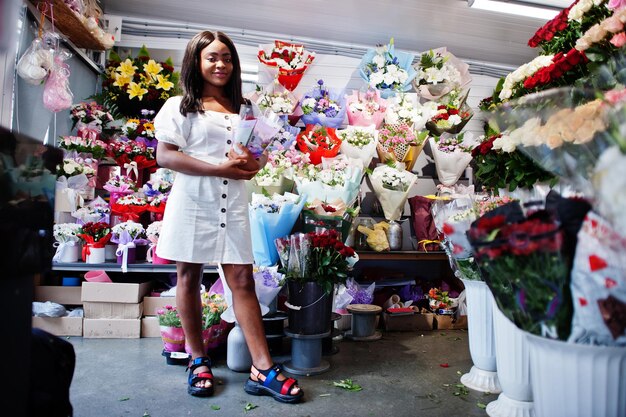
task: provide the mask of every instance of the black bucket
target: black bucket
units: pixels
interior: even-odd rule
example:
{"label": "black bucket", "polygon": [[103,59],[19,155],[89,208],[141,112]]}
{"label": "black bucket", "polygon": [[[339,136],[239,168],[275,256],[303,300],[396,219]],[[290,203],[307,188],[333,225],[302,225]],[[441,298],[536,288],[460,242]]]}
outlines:
{"label": "black bucket", "polygon": [[[332,304],[332,299],[330,294],[325,293],[324,289],[318,284],[314,282],[302,282],[289,281],[288,284],[288,315],[289,331],[292,333],[306,335],[315,335],[330,332],[332,324],[331,318]],[[295,309],[291,307],[299,308]]]}

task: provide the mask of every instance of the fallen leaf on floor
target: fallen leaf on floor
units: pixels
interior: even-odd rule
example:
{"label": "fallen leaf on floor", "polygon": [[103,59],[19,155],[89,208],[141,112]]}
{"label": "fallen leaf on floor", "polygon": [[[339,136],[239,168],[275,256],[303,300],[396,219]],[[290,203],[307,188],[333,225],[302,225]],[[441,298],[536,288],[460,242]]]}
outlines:
{"label": "fallen leaf on floor", "polygon": [[441,384],[445,387],[449,387],[452,385],[448,384]]}
{"label": "fallen leaf on floor", "polygon": [[463,340],[459,337],[456,337],[452,340],[457,341]]}
{"label": "fallen leaf on floor", "polygon": [[360,385],[356,384],[350,379],[344,379],[337,382],[333,382],[333,386],[341,388],[351,391],[359,391],[363,389]]}
{"label": "fallen leaf on floor", "polygon": [[147,411],[145,412],[144,413],[142,417],[150,417],[150,415]]}
{"label": "fallen leaf on floor", "polygon": [[216,411],[221,409],[221,407],[217,405],[211,405],[211,409]]}
{"label": "fallen leaf on floor", "polygon": [[450,367],[449,366],[449,364],[447,363],[442,363],[438,365],[441,367],[446,368]]}
{"label": "fallen leaf on floor", "polygon": [[251,403],[247,403],[245,407],[244,406],[244,411],[247,412],[256,408],[258,408],[258,406]]}
{"label": "fallen leaf on floor", "polygon": [[459,375],[463,375],[461,371],[457,371],[458,376]]}
{"label": "fallen leaf on floor", "polygon": [[120,403],[122,401],[126,401],[130,400],[130,397],[123,397],[119,399]]}
{"label": "fallen leaf on floor", "polygon": [[326,394],[320,394],[319,397],[328,397],[332,394],[328,393],[324,393]]}
{"label": "fallen leaf on floor", "polygon": [[486,405],[482,403],[478,402],[477,404],[477,408],[478,407],[482,409],[486,409]]}

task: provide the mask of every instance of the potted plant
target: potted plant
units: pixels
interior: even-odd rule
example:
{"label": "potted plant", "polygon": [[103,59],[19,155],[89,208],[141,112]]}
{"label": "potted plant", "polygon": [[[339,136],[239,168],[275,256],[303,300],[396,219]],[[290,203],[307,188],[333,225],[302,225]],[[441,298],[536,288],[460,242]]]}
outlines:
{"label": "potted plant", "polygon": [[82,258],[84,262],[91,263],[105,263],[105,247],[111,237],[111,228],[107,223],[101,222],[88,222],[82,226],[81,231],[78,235],[85,243],[82,252]]}
{"label": "potted plant", "polygon": [[164,344],[164,350],[167,352],[181,352],[185,351],[185,336],[179,314],[176,307],[169,305],[167,305],[162,309],[157,310],[157,315],[159,322],[160,329],[162,340]]}

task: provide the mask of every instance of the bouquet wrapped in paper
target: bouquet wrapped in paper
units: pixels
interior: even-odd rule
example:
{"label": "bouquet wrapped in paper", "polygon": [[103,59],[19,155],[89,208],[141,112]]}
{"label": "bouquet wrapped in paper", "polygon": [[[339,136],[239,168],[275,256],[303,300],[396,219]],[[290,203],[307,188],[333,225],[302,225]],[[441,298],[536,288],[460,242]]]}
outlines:
{"label": "bouquet wrapped in paper", "polygon": [[399,220],[404,210],[404,206],[407,200],[410,189],[417,179],[417,176],[409,171],[385,165],[380,165],[374,169],[372,173],[369,175],[372,186],[375,193],[382,206],[386,220]]}
{"label": "bouquet wrapped in paper", "polygon": [[259,45],[258,57],[259,61],[263,64],[265,69],[269,70],[272,74],[272,78],[277,79],[280,84],[290,91],[295,90],[309,65],[314,61],[315,53],[307,51],[302,44],[297,44],[276,40],[271,44]]}
{"label": "bouquet wrapped in paper", "polygon": [[127,272],[127,267],[128,263],[133,263],[136,259],[129,259],[129,249],[135,248],[139,245],[146,245],[150,242],[146,238],[144,227],[139,223],[130,220],[125,222],[119,223],[112,227],[112,236],[110,240],[112,242],[117,243],[116,255],[122,259],[121,269],[123,273]]}
{"label": "bouquet wrapped in paper", "polygon": [[406,170],[411,171],[425,143],[428,132],[424,131],[416,133],[412,126],[403,122],[396,125],[384,124],[378,135],[377,151],[379,159],[381,163],[394,163],[398,162],[403,163]]}
{"label": "bouquet wrapped in paper", "polygon": [[122,222],[130,220],[135,221],[139,221],[139,216],[146,211],[148,207],[148,203],[145,197],[143,197],[137,194],[131,194],[119,198],[111,207],[111,213],[118,216]]}
{"label": "bouquet wrapped in paper", "polygon": [[349,207],[341,198],[327,203],[318,199],[306,204],[302,212],[303,216],[303,231],[308,232],[326,229],[336,230],[341,233],[342,241],[346,241],[355,219],[360,209]]}
{"label": "bouquet wrapped in paper", "polygon": [[284,237],[290,233],[304,205],[305,201],[305,197],[289,193],[283,195],[273,194],[270,198],[260,194],[252,194],[252,200],[249,204],[249,213],[253,246],[253,254],[256,266],[270,266],[275,265],[278,261],[278,254],[275,247],[274,242],[277,238]]}
{"label": "bouquet wrapped in paper", "polygon": [[376,130],[375,125],[366,126],[355,126],[349,125],[346,129],[336,131],[337,135],[341,140],[340,152],[350,158],[356,159],[362,162],[363,171],[368,168],[375,154],[376,147],[378,142],[378,130]]}
{"label": "bouquet wrapped in paper", "polygon": [[362,58],[359,67],[359,74],[368,84],[372,88],[380,90],[382,98],[387,98],[394,95],[398,92],[405,92],[411,89],[411,82],[417,73],[412,66],[414,55],[408,53],[396,51],[394,47],[394,41],[392,37],[388,45],[379,45],[375,48],[368,50]]}
{"label": "bouquet wrapped in paper", "polygon": [[439,136],[445,133],[454,134],[459,134],[473,116],[473,111],[466,102],[467,92],[462,97],[458,91],[459,94],[449,94],[448,99],[444,102],[437,105],[436,111],[426,123],[425,127],[430,131],[432,135]]}
{"label": "bouquet wrapped in paper", "polygon": [[110,209],[109,204],[99,196],[86,205],[75,210],[71,214],[76,220],[77,224],[84,224],[90,222],[102,222],[109,223],[110,219]]}
{"label": "bouquet wrapped in paper", "polygon": [[275,145],[268,153],[267,163],[251,180],[246,182],[249,193],[266,194],[281,194],[292,191],[294,186],[293,176],[294,170],[297,170],[309,164],[309,154],[300,152],[296,148],[295,143],[292,142],[289,146]]}
{"label": "bouquet wrapped in paper", "polygon": [[299,103],[299,99],[290,91],[283,86],[275,80],[263,87],[257,85],[255,91],[249,95],[249,99],[259,107],[259,109],[263,111],[268,109],[278,115],[291,115],[295,110]]}
{"label": "bouquet wrapped in paper", "polygon": [[294,180],[299,194],[306,195],[306,201],[310,203],[316,199],[323,201],[334,201],[340,198],[344,203],[349,204],[355,200],[358,194],[363,173],[362,165],[360,161],[351,159],[342,155],[335,158],[323,158],[321,165],[309,165],[296,172]]}
{"label": "bouquet wrapped in paper", "polygon": [[271,314],[276,312],[276,299],[278,294],[284,285],[285,281],[284,274],[278,272],[278,265],[270,266],[257,266],[255,265],[253,269],[253,277],[255,284],[255,290],[261,309],[261,315]]}
{"label": "bouquet wrapped in paper", "polygon": [[431,102],[420,104],[418,95],[415,93],[400,93],[395,96],[387,99],[387,109],[385,113],[384,122],[386,124],[394,125],[403,123],[409,125],[416,131],[423,130],[427,121],[434,115],[436,111],[437,103]]}
{"label": "bouquet wrapped in paper", "polygon": [[126,175],[116,175],[110,177],[104,185],[103,188],[110,193],[109,201],[112,206],[116,201],[122,196],[132,194],[136,191],[136,183],[133,179]]}
{"label": "bouquet wrapped in paper", "polygon": [[330,89],[324,85],[324,81],[320,79],[317,83],[317,87],[303,95],[300,102],[300,106],[302,113],[301,120],[305,125],[316,124],[333,128],[339,128],[343,124],[346,113],[346,98],[343,90]]}
{"label": "bouquet wrapped in paper", "polygon": [[471,83],[472,78],[469,72],[469,65],[457,58],[444,47],[424,52],[420,57],[420,61],[414,66],[417,72],[417,76],[413,80],[413,86],[420,96],[427,100],[435,101],[455,89],[459,89],[463,90]]}
{"label": "bouquet wrapped in paper", "polygon": [[[235,130],[235,141],[248,149],[252,153],[255,158],[259,158],[264,151],[273,141],[275,137],[280,131],[284,124],[279,115],[275,113],[268,107],[262,110],[254,104],[242,104],[240,107],[240,120],[239,124]],[[240,153],[239,149],[235,147],[235,152]]]}
{"label": "bouquet wrapped in paper", "polygon": [[310,124],[306,126],[305,130],[298,134],[296,140],[298,148],[300,151],[309,155],[310,162],[315,165],[321,164],[322,158],[331,158],[337,155],[341,146],[341,141],[337,136],[334,128]]}
{"label": "bouquet wrapped in paper", "polygon": [[349,125],[354,126],[369,126],[374,125],[375,129],[378,129],[384,120],[387,107],[387,103],[385,99],[381,98],[379,90],[369,88],[364,92],[355,89],[350,96],[346,95],[346,102],[348,121]]}
{"label": "bouquet wrapped in paper", "polygon": [[456,136],[444,134],[438,138],[430,137],[429,142],[435,164],[439,182],[445,186],[451,186],[455,184],[465,170],[472,159],[471,151],[475,145],[471,133],[466,134],[462,133]]}
{"label": "bouquet wrapped in paper", "polygon": [[626,346],[626,276],[626,260],[624,256],[626,249],[626,236],[593,211],[587,213],[582,226],[578,233],[578,242],[571,277],[571,287],[574,312],[572,323],[572,332],[568,341],[595,345]]}
{"label": "bouquet wrapped in paper", "polygon": [[72,247],[79,246],[81,241],[79,235],[82,230],[81,225],[74,223],[53,224],[53,236],[56,242],[52,245],[56,248],[55,253],[52,259],[53,262],[63,262],[64,253],[69,252],[68,248]]}

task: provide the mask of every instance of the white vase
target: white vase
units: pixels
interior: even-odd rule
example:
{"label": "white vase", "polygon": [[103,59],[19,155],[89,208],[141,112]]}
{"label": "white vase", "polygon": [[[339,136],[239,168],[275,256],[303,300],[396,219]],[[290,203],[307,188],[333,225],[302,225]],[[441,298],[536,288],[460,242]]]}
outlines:
{"label": "white vase", "polygon": [[86,263],[91,264],[96,264],[105,263],[105,253],[106,249],[104,247],[100,248],[97,248],[89,247],[90,253],[86,255]]}
{"label": "white vase", "polygon": [[528,346],[525,334],[499,310],[494,299],[492,307],[493,315],[498,379],[501,386],[502,391],[497,400],[489,403],[486,410],[487,414],[492,417],[535,417],[532,399],[532,391],[530,379],[530,360]]}
{"label": "white vase", "polygon": [[468,388],[483,392],[500,393],[501,391],[497,373],[495,348],[492,313],[493,296],[485,282],[481,281],[462,279],[465,286],[467,299],[469,347],[473,365],[469,373],[462,375],[461,382]]}
{"label": "white vase", "polygon": [[535,411],[538,417],[626,417],[626,348],[584,345],[554,340],[525,333],[529,347],[531,380]]}
{"label": "white vase", "polygon": [[71,245],[67,244],[59,247],[60,251],[58,262],[63,263],[73,263],[77,262],[81,255],[81,250],[82,248],[80,244],[76,243]]}

